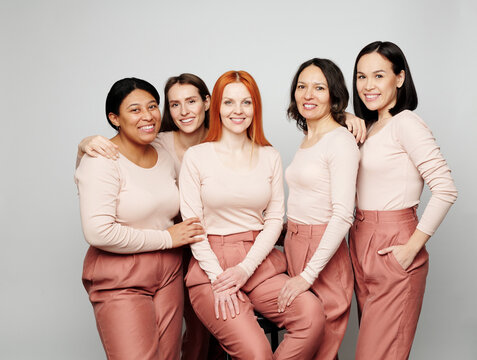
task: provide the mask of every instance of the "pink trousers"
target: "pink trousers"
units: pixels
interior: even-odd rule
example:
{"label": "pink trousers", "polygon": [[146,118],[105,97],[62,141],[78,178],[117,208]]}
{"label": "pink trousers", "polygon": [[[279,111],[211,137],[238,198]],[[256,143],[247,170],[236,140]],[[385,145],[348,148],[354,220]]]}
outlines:
{"label": "pink trousers", "polygon": [[[182,338],[182,351],[181,360],[221,360],[225,359],[226,355],[217,340],[210,333],[198,318],[193,309],[189,297],[188,290],[185,286],[184,291],[184,316],[186,328]],[[192,255],[189,247],[183,248],[183,268],[187,269]]]}
{"label": "pink trousers", "polygon": [[355,222],[350,231],[350,250],[355,276],[355,289],[360,319],[360,327],[356,352],[356,360],[369,360],[408,359],[417,325],[423,299],[428,268],[428,254],[425,248],[420,251],[412,263],[405,271],[392,254],[380,255],[376,251],[390,246],[406,244],[418,224],[415,208],[408,209],[391,211],[363,211],[357,209]]}
{"label": "pink trousers", "polygon": [[[323,303],[326,318],[324,336],[322,342],[314,359],[319,360],[332,360],[336,358],[341,343],[345,334],[348,321],[353,291],[353,275],[349,251],[345,240],[343,240],[339,248],[322,271],[310,289]],[[304,269],[316,250],[326,229],[326,225],[303,225],[288,221],[287,226],[287,234],[285,240],[285,250],[288,266],[288,273],[293,276],[299,275]]]}
{"label": "pink trousers", "polygon": [[85,258],[83,270],[83,282],[93,307],[99,333],[108,359],[140,360],[179,359],[182,324],[183,296],[183,282],[181,262],[182,255],[180,249],[125,255],[106,252],[90,246]]}
{"label": "pink trousers", "polygon": [[[240,302],[240,314],[232,319],[228,313],[228,320],[216,319],[214,311],[214,297],[210,281],[195,259],[191,260],[186,278],[186,285],[189,289],[190,300],[195,311],[199,318],[220,343],[224,349],[235,359],[251,360],[286,359],[296,359],[302,360],[311,359],[317,350],[323,334],[325,318],[321,302],[311,292],[305,292],[297,297],[284,313],[278,313],[277,297],[282,287],[289,277],[285,274],[286,268],[285,254],[274,248],[242,288],[246,298],[246,303]],[[237,265],[244,258],[251,247],[258,232],[254,231],[223,236],[209,235],[208,240],[223,269]],[[263,331],[258,324],[254,313],[254,309],[278,325],[288,330],[274,355]]]}

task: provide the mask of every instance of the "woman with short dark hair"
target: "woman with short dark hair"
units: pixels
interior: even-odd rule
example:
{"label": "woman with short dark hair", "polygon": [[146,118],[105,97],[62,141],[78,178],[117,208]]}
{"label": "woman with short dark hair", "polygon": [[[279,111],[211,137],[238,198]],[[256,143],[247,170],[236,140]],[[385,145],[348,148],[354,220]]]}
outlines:
{"label": "woman with short dark hair", "polygon": [[99,333],[108,359],[179,359],[183,303],[182,266],[182,252],[177,248],[197,241],[196,237],[204,231],[195,218],[173,225],[173,220],[179,209],[179,198],[173,161],[163,148],[153,144],[160,126],[159,96],[156,89],[146,81],[134,78],[126,78],[116,82],[108,94],[106,102],[106,114],[108,123],[119,132],[110,140],[117,146],[119,153],[117,161],[101,157],[84,156],[76,170],[75,179],[78,187],[82,225],[86,241],[91,245],[84,260],[83,282],[93,306]]}
{"label": "woman with short dark hair", "polygon": [[[360,148],[361,158],[357,181],[357,203],[356,218],[350,232],[350,249],[355,277],[355,289],[360,319],[360,328],[355,359],[408,359],[422,305],[428,268],[428,254],[424,245],[437,228],[456,199],[457,193],[450,171],[429,128],[413,110],[417,107],[417,96],[407,61],[401,49],[393,43],[377,41],[365,46],[357,56],[353,76],[353,93],[355,113],[366,121],[368,128],[368,138]],[[432,195],[420,219],[416,214],[424,182],[429,186]]]}
{"label": "woman with short dark hair", "polygon": [[[288,272],[292,278],[286,282],[278,299],[279,308],[282,312],[292,303],[297,295],[309,290],[322,302],[326,318],[324,335],[318,350],[312,359],[327,360],[334,360],[345,333],[348,321],[353,289],[353,274],[345,237],[353,220],[356,175],[359,161],[359,151],[353,136],[345,127],[346,109],[349,97],[343,76],[339,68],[331,60],[315,58],[303,63],[299,68],[292,82],[288,112],[289,117],[297,122],[297,127],[304,132],[305,136],[292,162],[286,170],[286,178],[289,190],[287,217],[287,233],[285,239],[285,250],[288,266]],[[315,321],[312,314],[311,321]]]}

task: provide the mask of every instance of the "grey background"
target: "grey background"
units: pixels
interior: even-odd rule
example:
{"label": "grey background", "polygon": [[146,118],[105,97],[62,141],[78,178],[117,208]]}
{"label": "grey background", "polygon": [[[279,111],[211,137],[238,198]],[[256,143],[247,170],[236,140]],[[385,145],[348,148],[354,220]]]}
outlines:
{"label": "grey background", "polygon": [[[1,198],[0,303],[0,359],[103,359],[104,355],[95,326],[92,310],[80,280],[83,257],[87,248],[80,228],[77,193],[73,180],[76,145],[84,136],[96,133],[113,136],[103,114],[105,95],[114,81],[127,76],[135,76],[149,80],[161,90],[167,77],[184,72],[192,72],[202,77],[211,89],[218,76],[228,69],[248,70],[258,82],[263,96],[265,130],[269,139],[281,152],[285,166],[289,164],[301,138],[300,132],[285,117],[291,80],[299,64],[312,57],[329,57],[340,66],[350,87],[354,58],[363,46],[374,40],[390,40],[400,45],[407,56],[420,98],[418,112],[431,127],[452,170],[459,192],[459,199],[429,244],[431,263],[423,309],[411,357],[415,359],[477,359],[477,317],[475,306],[476,242],[473,226],[477,214],[474,207],[476,164],[476,62],[477,8],[475,1],[275,1],[66,1],[40,1],[0,0],[0,92],[1,110],[0,137],[2,173],[0,177]],[[357,333],[356,313],[353,309],[346,337],[340,351],[341,359],[352,359]],[[422,198],[425,203],[429,195],[427,190]]]}

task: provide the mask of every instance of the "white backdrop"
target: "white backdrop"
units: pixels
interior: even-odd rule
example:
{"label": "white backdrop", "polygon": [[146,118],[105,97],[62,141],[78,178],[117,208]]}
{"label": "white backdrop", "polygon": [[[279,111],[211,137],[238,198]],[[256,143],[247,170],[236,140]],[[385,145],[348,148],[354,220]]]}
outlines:
{"label": "white backdrop", "polygon": [[[476,144],[477,83],[476,66],[477,4],[473,0],[433,1],[256,1],[124,1],[0,0],[0,92],[1,114],[0,137],[2,173],[0,177],[1,244],[0,259],[0,359],[103,359],[104,355],[95,326],[92,309],[81,283],[82,260],[87,248],[80,227],[77,193],[73,180],[76,146],[80,139],[89,134],[114,135],[104,117],[104,103],[107,91],[115,80],[131,76],[147,79],[160,90],[169,76],[189,71],[201,76],[211,89],[218,76],[229,69],[246,70],[254,76],[262,90],[265,129],[268,139],[281,151],[284,166],[288,166],[302,136],[285,117],[291,80],[299,64],[312,57],[328,57],[340,66],[350,87],[355,56],[363,46],[374,40],[390,40],[400,45],[407,56],[418,91],[420,103],[417,112],[431,127],[452,170],[459,192],[459,199],[428,246],[431,258],[426,295],[411,359],[477,359],[476,273],[475,256],[477,249],[472,223],[477,216],[475,208]],[[347,335],[340,351],[340,359],[352,359],[357,333],[356,313],[353,309]]]}

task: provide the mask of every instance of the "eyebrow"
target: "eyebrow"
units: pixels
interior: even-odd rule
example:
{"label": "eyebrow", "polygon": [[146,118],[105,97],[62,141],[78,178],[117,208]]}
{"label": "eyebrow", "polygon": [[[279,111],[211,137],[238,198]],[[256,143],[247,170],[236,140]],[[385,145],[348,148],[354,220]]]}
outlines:
{"label": "eyebrow", "polygon": [[[241,101],[249,99],[252,100],[252,97],[250,96],[240,99],[243,100]],[[226,99],[230,100],[234,100],[233,98],[227,97],[223,97],[223,100],[227,100]]]}
{"label": "eyebrow", "polygon": [[[197,99],[200,97],[195,95],[194,96],[190,96],[184,99],[187,100],[185,101],[192,99]],[[180,102],[180,100],[170,99],[169,98],[169,103],[174,102]]]}
{"label": "eyebrow", "polygon": [[[383,70],[377,70],[375,71],[371,72],[373,73],[385,72],[384,73],[387,71]],[[357,71],[357,73],[361,74],[365,74],[363,72],[359,71]]]}
{"label": "eyebrow", "polygon": [[[313,82],[314,85],[322,85],[327,86],[327,84],[323,82]],[[302,84],[306,84],[306,82],[300,81],[298,81],[297,84],[301,83]]]}
{"label": "eyebrow", "polygon": [[[135,106],[140,106],[140,104],[138,103],[133,103],[127,106],[127,108],[129,108]],[[148,105],[152,103],[156,103],[157,104],[156,100],[152,100],[147,103]]]}

